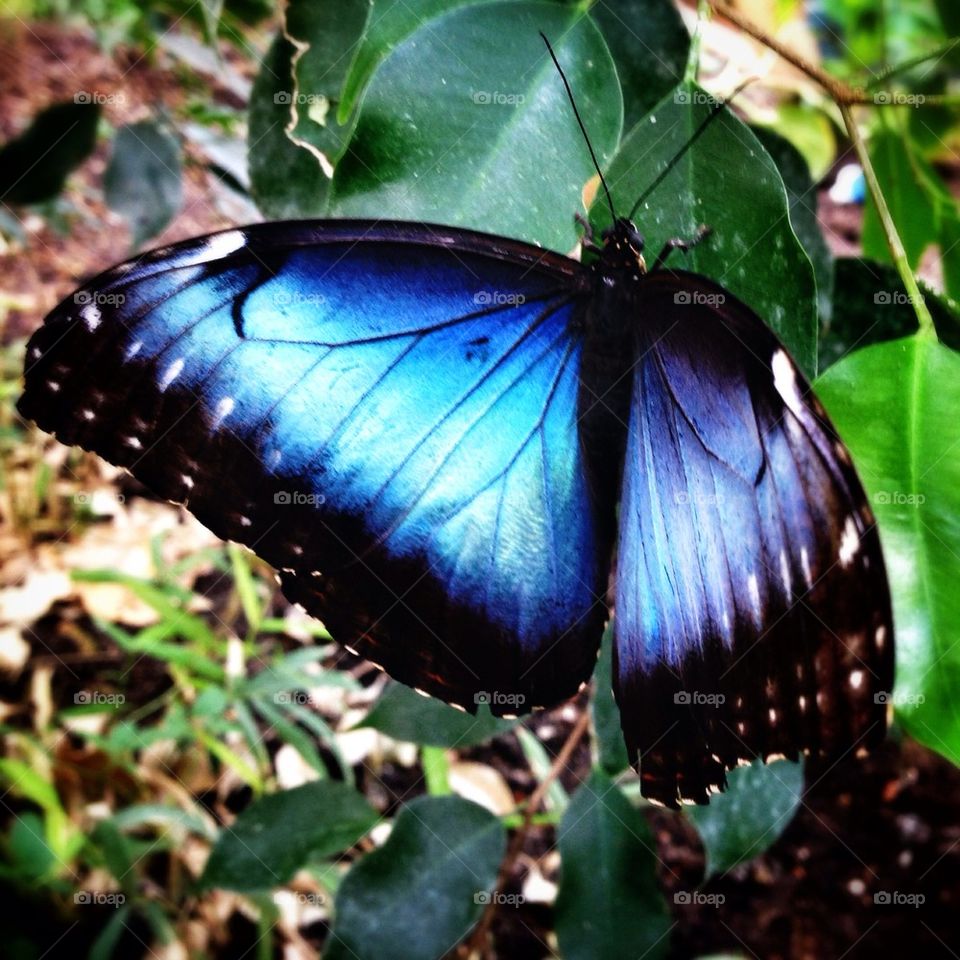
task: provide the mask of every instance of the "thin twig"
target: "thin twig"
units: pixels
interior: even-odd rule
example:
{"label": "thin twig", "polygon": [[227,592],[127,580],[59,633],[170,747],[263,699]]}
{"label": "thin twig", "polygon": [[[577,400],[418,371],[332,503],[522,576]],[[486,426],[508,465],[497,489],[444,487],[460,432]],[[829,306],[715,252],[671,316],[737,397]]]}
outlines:
{"label": "thin twig", "polygon": [[[534,816],[551,784],[566,767],[573,752],[589,728],[590,710],[585,706],[548,771],[530,797],[524,809],[523,821],[514,834],[498,873],[495,891],[501,890],[509,880],[513,867],[523,849]],[[496,911],[496,898],[492,897],[476,928],[465,946],[465,952],[468,956],[475,951],[485,953],[488,934]]]}

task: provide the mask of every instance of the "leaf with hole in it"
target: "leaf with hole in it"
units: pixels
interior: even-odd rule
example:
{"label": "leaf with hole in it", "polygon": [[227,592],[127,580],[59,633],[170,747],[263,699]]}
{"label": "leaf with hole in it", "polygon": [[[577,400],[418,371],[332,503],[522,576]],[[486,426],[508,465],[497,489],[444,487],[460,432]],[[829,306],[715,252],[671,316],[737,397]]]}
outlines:
{"label": "leaf with hole in it", "polygon": [[379,816],[357,791],[343,783],[325,780],[258,798],[239,815],[232,826],[224,829],[213,848],[199,883],[204,890],[215,887],[241,891],[266,890],[287,882],[308,860],[337,854],[353,845],[375,825]]}
{"label": "leaf with hole in it", "polygon": [[287,137],[313,155],[314,160],[332,174],[333,167],[346,150],[356,122],[356,112],[349,114],[342,123],[338,116],[343,86],[368,27],[373,0],[337,0],[318,3],[314,0],[290,0],[285,11],[285,34],[296,48],[293,64],[294,85],[286,92],[290,116],[287,126]]}
{"label": "leaf with hole in it", "polygon": [[39,113],[25,132],[0,148],[0,201],[10,204],[32,204],[51,199],[60,193],[68,175],[88,157],[94,149],[100,109],[98,104],[87,101],[87,94],[77,94],[79,102],[54,104]]}
{"label": "leaf with hole in it", "polygon": [[[799,363],[809,374],[815,369],[817,328],[816,289],[812,267],[790,224],[788,203],[783,181],[775,165],[752,132],[726,108],[703,128],[717,101],[696,85],[681,84],[623,141],[606,174],[618,214],[624,217],[664,171],[670,170],[636,211],[635,222],[646,243],[647,260],[652,261],[670,237],[692,238],[700,224],[712,227],[712,233],[686,255],[676,252],[669,257],[668,266],[693,271],[713,279],[749,305],[781,337]],[[590,211],[596,234],[609,225],[610,215],[603,197],[598,195]]]}
{"label": "leaf with hole in it", "polygon": [[279,34],[270,46],[255,80],[250,98],[248,117],[248,166],[252,195],[258,207],[266,216],[278,219],[322,216],[326,210],[330,181],[317,159],[306,149],[293,143],[285,132],[291,118],[289,98],[294,85],[292,60],[296,51],[289,39]]}
{"label": "leaf with hole in it", "polygon": [[181,149],[178,141],[164,126],[152,121],[143,121],[121,127],[115,136],[111,157],[104,175],[104,192],[108,206],[125,217],[129,223],[133,237],[133,247],[137,248],[164,229],[179,209],[182,199],[181,166]]}
{"label": "leaf with hole in it", "polygon": [[498,818],[475,803],[452,797],[420,797],[402,807],[387,842],[355,863],[341,883],[337,893],[335,921],[324,954],[325,960],[428,960],[447,955],[479,919],[489,899],[506,846],[506,833]]}
{"label": "leaf with hole in it", "polygon": [[391,683],[386,688],[367,716],[358,726],[371,727],[395,739],[425,745],[453,748],[463,748],[484,742],[510,729],[514,722],[494,717],[486,706],[481,705],[476,716],[454,708],[433,697],[426,697],[399,683]]}
{"label": "leaf with hole in it", "polygon": [[918,335],[862,349],[838,362],[815,385],[854,458],[877,517],[892,593],[896,638],[897,676],[892,698],[900,724],[918,741],[960,764],[960,647],[956,642],[956,626],[960,619],[960,594],[955,587],[960,574],[960,448],[957,442],[957,411],[960,407],[960,355],[932,339]]}
{"label": "leaf with hole in it", "polygon": [[687,808],[687,813],[697,828],[706,851],[706,878],[725,872],[737,864],[754,858],[770,847],[779,837],[792,819],[802,799],[803,787],[803,764],[782,760],[766,763],[759,761],[729,771],[727,792],[711,797],[709,805]]}
{"label": "leaf with hole in it", "polygon": [[561,821],[558,837],[561,860],[561,879],[555,907],[556,933],[564,960],[592,960],[598,956],[610,960],[655,960],[666,955],[669,945],[670,917],[656,876],[656,844],[647,822],[607,775],[596,769],[575,794]]}
{"label": "leaf with hole in it", "polygon": [[[537,32],[541,30],[556,39],[556,50],[584,115],[589,117],[593,146],[602,160],[613,152],[621,128],[622,102],[614,64],[598,29],[580,8],[522,2],[465,7],[434,19],[401,44],[378,69],[363,100],[355,136],[334,177],[331,213],[349,217],[395,217],[472,227],[566,251],[575,247],[574,213],[581,207],[582,189],[593,173],[589,153],[565,95],[563,84]],[[436,78],[425,95],[424,78]],[[510,30],[502,29],[509,16]]]}
{"label": "leaf with hole in it", "polygon": [[[925,249],[938,239],[938,212],[936,200],[929,187],[931,179],[936,180],[936,175],[925,160],[911,148],[907,139],[890,131],[883,131],[870,142],[869,152],[872,165],[911,267],[916,268]],[[865,207],[861,242],[864,255],[869,258],[889,263],[893,262],[880,219],[869,191]]]}

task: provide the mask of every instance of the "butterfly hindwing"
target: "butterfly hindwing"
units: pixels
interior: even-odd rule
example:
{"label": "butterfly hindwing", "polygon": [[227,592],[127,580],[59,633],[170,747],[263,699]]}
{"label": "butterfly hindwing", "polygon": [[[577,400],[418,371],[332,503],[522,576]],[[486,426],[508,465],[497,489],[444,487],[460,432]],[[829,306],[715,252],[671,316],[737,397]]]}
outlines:
{"label": "butterfly hindwing", "polygon": [[597,538],[577,434],[576,407],[581,345],[575,321],[580,287],[569,261],[529,246],[445,227],[335,222],[254,226],[159,250],[108,272],[54,311],[30,342],[22,412],[65,443],[77,443],[126,468],[162,495],[185,504],[218,535],[243,542],[280,569],[285,592],[326,623],[333,634],[404,682],[471,709],[486,693],[495,712],[514,712],[569,697],[592,670],[604,617],[605,558]]}
{"label": "butterfly hindwing", "polygon": [[682,799],[704,802],[709,791],[723,787],[725,770],[746,759],[809,751],[839,756],[871,744],[883,735],[885,706],[874,695],[891,689],[893,665],[890,601],[874,520],[847,453],[810,388],[778,340],[746,306],[701,276],[663,271],[644,278],[636,327],[636,353],[620,509],[615,608],[615,684],[628,751],[639,766],[644,795],[673,806]]}

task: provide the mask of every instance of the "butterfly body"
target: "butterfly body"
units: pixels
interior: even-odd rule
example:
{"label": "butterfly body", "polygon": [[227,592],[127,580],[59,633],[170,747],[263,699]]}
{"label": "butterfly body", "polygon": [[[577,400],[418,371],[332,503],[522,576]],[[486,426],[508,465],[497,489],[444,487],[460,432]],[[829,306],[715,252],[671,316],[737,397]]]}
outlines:
{"label": "butterfly body", "polygon": [[616,634],[615,684],[627,743],[646,795],[671,805],[723,786],[724,771],[746,757],[810,750],[839,753],[882,736],[885,718],[873,695],[892,684],[892,626],[879,542],[858,480],[824,413],[780,343],[745,305],[702,276],[645,267],[638,233],[619,220],[595,260],[585,264],[509,239],[427,224],[322,221],[256,225],[163,249],[109,271],[56,309],[30,341],[21,411],[65,442],[80,444],[127,468],[161,495],[185,505],[219,536],[244,542],[279,569],[285,594],[325,622],[333,635],[404,682],[472,711],[482,702],[501,715],[555,703],[575,693],[591,673],[612,599]]}

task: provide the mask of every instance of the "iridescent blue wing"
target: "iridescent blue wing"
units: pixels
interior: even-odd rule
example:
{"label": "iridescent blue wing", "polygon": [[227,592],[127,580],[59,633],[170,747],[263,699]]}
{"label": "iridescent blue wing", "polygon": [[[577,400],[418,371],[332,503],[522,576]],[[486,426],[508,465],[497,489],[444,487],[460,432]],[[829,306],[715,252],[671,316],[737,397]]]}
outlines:
{"label": "iridescent blue wing", "polygon": [[400,680],[472,710],[487,693],[496,712],[512,712],[571,696],[591,672],[604,617],[606,571],[577,435],[576,410],[581,341],[575,318],[583,284],[577,263],[532,247],[478,234],[425,225],[324,222],[258,225],[158,250],[107,272],[55,310],[30,342],[22,413],[64,441],[96,451],[171,500],[182,502],[218,535],[243,542],[281,570],[283,589],[349,645]]}
{"label": "iridescent blue wing", "polygon": [[885,706],[874,695],[891,689],[893,665],[890,600],[875,522],[848,455],[807,383],[779,342],[747,307],[701,276],[664,272],[644,278],[620,511],[615,610],[616,652],[615,683],[628,750],[640,771],[644,795],[673,806],[682,798],[705,803],[709,790],[723,787],[726,770],[742,760],[808,751],[838,756],[875,743],[885,732]]}

